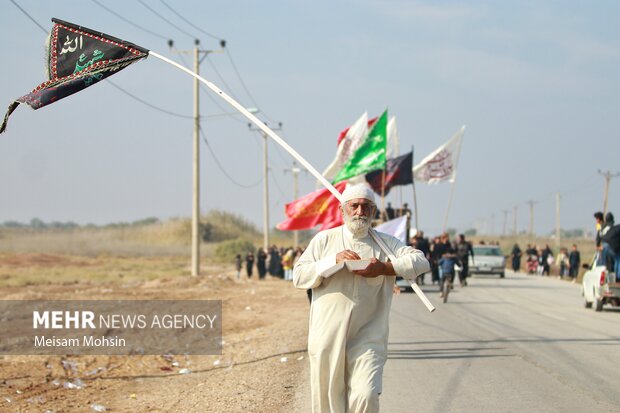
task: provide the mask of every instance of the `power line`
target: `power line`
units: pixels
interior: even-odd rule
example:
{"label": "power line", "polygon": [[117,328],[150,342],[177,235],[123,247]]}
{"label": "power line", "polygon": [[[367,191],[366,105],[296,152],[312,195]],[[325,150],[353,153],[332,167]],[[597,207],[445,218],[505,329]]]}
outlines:
{"label": "power line", "polygon": [[193,119],[193,116],[180,114],[163,109],[152,104],[134,95],[116,84],[109,79],[106,79],[106,81],[118,90],[137,101],[151,108],[166,114],[177,117],[182,118],[189,119]]}
{"label": "power line", "polygon": [[145,32],[162,39],[164,40],[168,40],[168,38],[150,30],[143,27],[128,19],[102,4],[99,1],[95,0],[91,0],[91,1],[110,13],[129,24]]}
{"label": "power line", "polygon": [[[225,49],[226,53],[235,72],[239,80],[242,87],[250,99],[250,100],[255,107],[260,108],[253,96],[249,90],[238,69],[233,59],[228,46]],[[223,39],[204,30],[190,21],[179,13],[173,8],[163,0],[159,1],[178,17],[185,22],[191,26],[195,29],[201,32],[214,39],[222,41]],[[267,114],[263,112],[264,116],[270,121],[275,122],[274,120],[270,118]],[[220,79],[222,80],[229,90],[233,90],[226,83],[220,75]],[[217,69],[214,68],[217,74]]]}
{"label": "power line", "polygon": [[35,24],[40,28],[47,34],[49,32],[41,25],[28,13],[13,0],[9,0],[25,15]]}
{"label": "power line", "polygon": [[145,4],[143,0],[138,0],[139,3],[166,22],[173,27],[177,29],[177,30],[193,39],[197,39],[197,36],[195,36],[189,33],[173,23],[160,14],[152,8],[146,4]]}
{"label": "power line", "polygon": [[224,168],[219,161],[213,150],[209,144],[203,131],[200,127],[200,134],[203,140],[220,171],[234,184],[240,187],[247,188],[251,188],[257,186],[263,180],[262,176],[258,181],[252,184],[248,185],[240,183],[233,178]]}
{"label": "power line", "polygon": [[207,59],[212,68],[224,85],[228,90],[230,95],[236,100],[238,101],[239,100],[232,91],[232,89],[227,83],[222,76],[208,55],[207,54]]}
{"label": "power line", "polygon": [[205,31],[199,27],[195,25],[181,15],[164,1],[165,0],[160,0],[162,4],[163,4],[178,17],[197,30],[207,35],[208,36],[217,40],[223,40],[223,39],[210,33]]}

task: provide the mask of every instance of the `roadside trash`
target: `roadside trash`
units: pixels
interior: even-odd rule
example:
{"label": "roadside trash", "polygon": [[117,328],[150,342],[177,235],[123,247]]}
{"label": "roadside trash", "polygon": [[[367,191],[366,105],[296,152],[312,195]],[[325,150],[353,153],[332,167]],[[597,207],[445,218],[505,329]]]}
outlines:
{"label": "roadside trash", "polygon": [[165,371],[172,371],[172,368],[167,366],[163,366],[165,367],[160,367],[160,370]]}
{"label": "roadside trash", "polygon": [[22,394],[23,392],[20,390],[16,390],[17,395],[18,394]]}
{"label": "roadside trash", "polygon": [[299,357],[298,356],[297,360],[300,361],[304,359],[304,356],[303,355]]}
{"label": "roadside trash", "polygon": [[77,373],[78,369],[77,368],[77,362],[68,360],[61,360],[61,362],[63,369],[68,370],[69,370],[74,373]]}
{"label": "roadside trash", "polygon": [[95,369],[87,372],[84,374],[88,376],[94,375],[98,373],[106,370],[106,368],[104,367],[99,367]]}
{"label": "roadside trash", "polygon": [[288,358],[286,357],[282,357],[280,360],[280,362],[284,363],[288,361]]}
{"label": "roadside trash", "polygon": [[190,374],[191,372],[191,370],[187,368],[182,368],[184,369],[179,370],[179,374]]}
{"label": "roadside trash", "polygon": [[61,384],[59,380],[57,379],[55,379],[50,383],[55,386],[60,386]]}
{"label": "roadside trash", "polygon": [[77,378],[72,382],[68,381],[63,384],[63,387],[67,389],[81,389],[85,387],[84,383],[78,378]]}
{"label": "roadside trash", "polygon": [[92,410],[93,410],[96,412],[104,412],[107,410],[105,406],[98,404],[91,404],[90,406]]}
{"label": "roadside trash", "polygon": [[245,309],[246,310],[251,310],[251,307],[250,306],[246,306]]}
{"label": "roadside trash", "polygon": [[131,393],[129,397],[132,399],[136,399],[137,397],[135,393]]}
{"label": "roadside trash", "polygon": [[26,399],[29,404],[43,404],[46,402],[46,398],[44,396],[40,395]]}
{"label": "roadside trash", "polygon": [[219,360],[215,360],[213,364],[215,366],[216,366],[220,365],[221,361],[218,359]]}
{"label": "roadside trash", "polygon": [[7,403],[11,403],[13,401],[8,397],[6,397],[4,398]]}
{"label": "roadside trash", "polygon": [[170,364],[174,367],[178,367],[179,366],[179,362],[175,361]]}

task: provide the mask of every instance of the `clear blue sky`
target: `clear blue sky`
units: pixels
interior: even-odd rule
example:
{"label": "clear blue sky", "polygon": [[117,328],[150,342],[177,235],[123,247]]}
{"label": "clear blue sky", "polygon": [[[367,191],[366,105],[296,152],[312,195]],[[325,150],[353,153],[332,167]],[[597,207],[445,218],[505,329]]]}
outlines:
{"label": "clear blue sky", "polygon": [[[602,209],[604,181],[597,170],[620,172],[620,1],[481,1],[459,2],[413,1],[234,1],[226,2],[165,0],[170,7],[203,30],[227,40],[230,54],[213,54],[201,64],[201,73],[249,107],[258,106],[268,123],[284,122],[283,137],[321,171],[335,155],[337,133],[366,111],[374,117],[387,108],[397,119],[402,149],[415,146],[418,161],[467,124],[449,226],[464,230],[486,222],[486,231],[491,230],[491,215],[495,214],[495,233],[502,233],[504,210],[508,210],[508,228],[512,228],[512,209],[518,205],[518,230],[526,229],[529,221],[527,201],[535,200],[535,232],[549,233],[555,226],[555,192],[562,192],[561,215],[563,228],[592,228],[592,212]],[[131,98],[105,82],[35,112],[22,105],[11,117],[8,132],[0,137],[0,221],[32,219],[102,223],[155,216],[163,219],[191,215],[192,120],[163,114]],[[1,43],[0,109],[44,81],[44,33],[9,1],[2,2],[0,17]],[[182,62],[180,56],[169,51],[165,40],[131,25],[91,1],[15,1],[49,31],[52,16],[123,38]],[[192,115],[192,81],[187,75],[151,57],[109,78],[117,85],[157,107],[188,116]],[[240,116],[207,118],[201,123],[214,152],[229,174],[247,186],[256,183],[262,172],[262,149],[260,138]],[[216,208],[238,213],[262,227],[262,183],[248,189],[236,186],[219,170],[203,143],[201,201],[203,212]],[[183,34],[136,1],[105,1],[106,6],[142,27],[174,41],[179,49],[190,49],[198,36],[206,49],[219,49],[218,42],[183,22],[159,0],[144,1],[160,14],[192,35]],[[272,226],[284,218],[284,204],[292,199],[292,177],[283,171],[293,160],[270,142],[270,214]],[[450,191],[450,184],[417,185],[421,228],[432,234],[441,230]],[[203,90],[201,111],[204,116],[221,113],[227,105]],[[620,176],[611,182],[609,208],[620,216]],[[309,176],[300,176],[301,193],[312,191],[316,182]],[[244,90],[229,59],[230,55],[252,97]],[[403,189],[404,202],[413,203],[410,187]],[[395,205],[399,203],[397,191],[389,199]]]}

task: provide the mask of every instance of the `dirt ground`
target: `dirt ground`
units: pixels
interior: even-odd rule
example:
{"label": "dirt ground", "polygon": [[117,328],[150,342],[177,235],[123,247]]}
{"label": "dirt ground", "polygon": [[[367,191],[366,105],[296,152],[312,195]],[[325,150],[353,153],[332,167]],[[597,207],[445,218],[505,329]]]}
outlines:
{"label": "dirt ground", "polygon": [[[34,300],[163,299],[172,300],[195,299],[215,299],[223,301],[223,355],[206,356],[0,356],[0,412],[86,412],[101,411],[126,412],[295,412],[307,391],[307,357],[306,350],[308,302],[304,291],[294,289],[290,282],[270,277],[266,280],[236,280],[230,267],[204,266],[199,277],[179,276],[121,282],[103,282],[81,281],[18,286],[0,286],[0,297],[5,300]],[[0,257],[0,276],[6,278],[19,272],[21,266],[48,268],[51,264],[57,274],[63,267],[75,264],[76,260],[60,256],[24,256]]]}

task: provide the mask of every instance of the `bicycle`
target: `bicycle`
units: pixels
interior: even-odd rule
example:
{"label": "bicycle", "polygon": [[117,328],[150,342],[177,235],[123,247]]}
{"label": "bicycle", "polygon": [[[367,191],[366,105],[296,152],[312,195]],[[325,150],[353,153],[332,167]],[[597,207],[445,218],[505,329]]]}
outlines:
{"label": "bicycle", "polygon": [[443,280],[441,288],[441,295],[443,299],[443,302],[446,303],[448,298],[449,293],[452,288],[452,285],[454,277],[454,273],[447,273],[449,274],[444,274]]}

